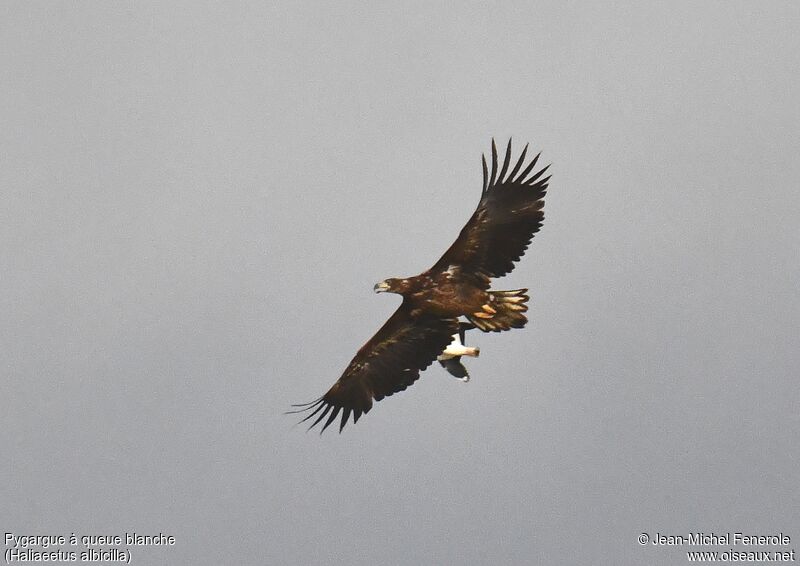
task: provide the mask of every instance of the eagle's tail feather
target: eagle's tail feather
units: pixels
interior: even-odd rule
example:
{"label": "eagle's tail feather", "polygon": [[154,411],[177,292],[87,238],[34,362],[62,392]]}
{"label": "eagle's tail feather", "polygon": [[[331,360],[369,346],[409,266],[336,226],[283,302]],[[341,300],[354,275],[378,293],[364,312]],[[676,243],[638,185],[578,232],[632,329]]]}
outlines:
{"label": "eagle's tail feather", "polygon": [[482,311],[467,315],[467,317],[476,327],[485,332],[498,332],[515,328],[523,328],[527,322],[527,318],[523,313],[529,309],[527,303],[529,299],[526,288],[508,291],[489,290],[489,303],[482,307]]}

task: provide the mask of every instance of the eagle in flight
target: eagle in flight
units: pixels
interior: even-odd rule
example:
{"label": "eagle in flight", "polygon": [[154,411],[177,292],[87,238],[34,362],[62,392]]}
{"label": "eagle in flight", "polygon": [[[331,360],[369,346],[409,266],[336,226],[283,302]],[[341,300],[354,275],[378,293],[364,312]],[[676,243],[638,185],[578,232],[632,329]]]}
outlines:
{"label": "eagle in flight", "polygon": [[[378,331],[356,354],[336,383],[321,397],[290,412],[311,411],[302,422],[317,416],[309,429],[326,419],[322,427],[321,433],[341,415],[339,431],[343,429],[352,414],[354,423],[372,408],[373,403],[407,388],[419,378],[419,373],[437,359],[447,368],[448,355],[477,355],[459,350],[453,338],[473,326],[485,332],[497,332],[523,327],[527,321],[527,289],[502,291],[490,289],[491,279],[501,277],[511,272],[542,225],[544,200],[550,176],[543,176],[549,166],[533,172],[540,155],[536,155],[525,167],[527,144],[511,169],[511,140],[499,168],[497,147],[492,139],[490,173],[485,156],[482,157],[483,179],[481,198],[475,211],[451,246],[429,270],[414,277],[386,279],[374,286],[375,293],[392,292],[403,296],[402,304]],[[470,324],[459,322],[459,317],[465,317]]]}

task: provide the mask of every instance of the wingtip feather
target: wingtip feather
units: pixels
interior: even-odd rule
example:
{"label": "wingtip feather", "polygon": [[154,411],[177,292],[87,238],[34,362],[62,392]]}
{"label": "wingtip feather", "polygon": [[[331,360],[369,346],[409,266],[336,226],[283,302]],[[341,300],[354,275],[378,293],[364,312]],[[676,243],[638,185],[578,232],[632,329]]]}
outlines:
{"label": "wingtip feather", "polygon": [[497,150],[494,138],[493,137],[491,143],[492,163],[491,178],[489,184],[490,188],[495,185],[497,170],[498,163],[498,159]]}
{"label": "wingtip feather", "polygon": [[549,169],[550,165],[549,163],[547,166],[546,166],[540,170],[532,177],[527,181],[526,180],[526,184],[530,185],[534,185],[539,178]]}
{"label": "wingtip feather", "polygon": [[529,144],[526,144],[522,151],[518,160],[516,164],[511,172],[508,177],[508,182],[514,183],[514,178],[516,174],[519,170],[523,163],[529,146]]}
{"label": "wingtip feather", "polygon": [[345,407],[342,413],[342,417],[339,429],[339,430],[340,435],[347,422],[351,413],[351,408],[347,407]]}
{"label": "wingtip feather", "polygon": [[512,143],[512,141],[510,137],[508,143],[506,150],[506,154],[500,172],[498,176],[498,183],[503,183],[505,174],[507,171],[510,162]]}
{"label": "wingtip feather", "polygon": [[333,406],[329,404],[323,404],[325,405],[320,405],[325,407],[325,409],[314,422],[308,427],[307,432],[309,431],[315,426],[326,416]]}
{"label": "wingtip feather", "polygon": [[481,155],[482,165],[483,180],[482,189],[482,194],[485,194],[488,188],[488,169],[486,160],[485,155]]}
{"label": "wingtip feather", "polygon": [[540,151],[533,159],[531,162],[519,176],[516,182],[523,184],[527,184],[526,178],[530,171],[534,168],[540,157],[541,153]]}
{"label": "wingtip feather", "polygon": [[334,409],[331,413],[328,419],[320,431],[320,435],[325,431],[336,418],[342,408],[337,406]]}

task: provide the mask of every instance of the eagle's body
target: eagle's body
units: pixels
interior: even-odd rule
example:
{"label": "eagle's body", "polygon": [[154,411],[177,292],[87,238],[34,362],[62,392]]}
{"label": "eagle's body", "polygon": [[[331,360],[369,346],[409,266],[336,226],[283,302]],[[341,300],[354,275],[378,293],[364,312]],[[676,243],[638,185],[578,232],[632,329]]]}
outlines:
{"label": "eagle's body", "polygon": [[443,317],[456,317],[465,315],[469,312],[477,312],[489,299],[488,292],[467,277],[462,277],[457,269],[452,269],[454,273],[429,270],[417,276],[403,279],[389,279],[377,285],[375,291],[380,292],[386,291],[403,295],[413,313],[425,312]]}
{"label": "eagle's body", "polygon": [[323,431],[342,413],[340,432],[352,412],[354,423],[372,407],[373,402],[405,389],[419,378],[419,373],[444,352],[461,329],[457,318],[464,316],[479,330],[499,332],[526,325],[527,289],[500,291],[490,289],[491,279],[506,275],[521,257],[543,221],[543,201],[549,177],[542,177],[547,167],[528,177],[538,159],[538,155],[517,175],[525,161],[526,147],[510,173],[511,141],[499,172],[496,147],[493,140],[491,178],[484,158],[483,163],[483,189],[478,207],[453,244],[431,269],[415,277],[386,279],[375,286],[375,292],[393,292],[403,296],[402,304],[373,337],[357,353],[340,378],[325,395],[299,410],[312,410],[305,420],[317,415],[312,427],[327,417]]}

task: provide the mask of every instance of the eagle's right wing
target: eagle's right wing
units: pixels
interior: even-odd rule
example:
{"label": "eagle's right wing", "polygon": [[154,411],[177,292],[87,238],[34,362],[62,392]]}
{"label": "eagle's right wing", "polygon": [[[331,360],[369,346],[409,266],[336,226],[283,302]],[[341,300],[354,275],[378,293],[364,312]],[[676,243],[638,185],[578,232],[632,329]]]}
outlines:
{"label": "eagle's right wing", "polygon": [[331,424],[342,411],[340,433],[352,413],[354,423],[372,408],[373,401],[379,401],[385,397],[404,390],[419,378],[419,372],[429,366],[452,340],[452,335],[459,330],[457,319],[443,319],[428,315],[412,317],[409,309],[404,302],[372,338],[360,349],[339,379],[325,395],[293,412],[312,411],[303,421],[318,415],[311,428],[327,417],[321,432]]}

